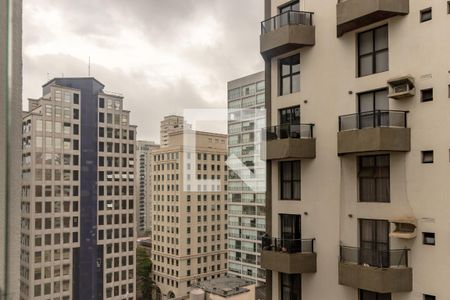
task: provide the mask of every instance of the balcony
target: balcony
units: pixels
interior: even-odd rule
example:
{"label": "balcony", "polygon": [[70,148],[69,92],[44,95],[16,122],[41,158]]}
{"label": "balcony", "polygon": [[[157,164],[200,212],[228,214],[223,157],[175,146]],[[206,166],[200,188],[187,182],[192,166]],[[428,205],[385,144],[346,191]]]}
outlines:
{"label": "balcony", "polygon": [[372,111],[346,115],[339,117],[338,148],[338,155],[389,152],[409,152],[411,147],[410,136],[410,128],[407,128],[407,111],[383,110]]}
{"label": "balcony", "polygon": [[405,249],[384,251],[376,251],[369,249],[364,249],[352,247],[340,246],[340,252],[339,275],[339,284],[351,287],[358,289],[362,289],[379,293],[393,293],[408,292],[412,291],[412,268],[408,267],[408,255],[409,249]]}
{"label": "balcony", "polygon": [[337,6],[337,37],[342,36],[344,33],[352,31],[359,28],[373,24],[377,22],[401,15],[407,15],[409,12],[409,0],[339,0]]}
{"label": "balcony", "polygon": [[295,11],[288,11],[261,22],[260,51],[264,58],[269,59],[274,56],[280,55],[300,48],[304,46],[313,46],[315,43],[315,27],[313,24],[312,19],[313,13],[311,12]]}
{"label": "balcony", "polygon": [[276,238],[264,237],[262,239],[261,266],[262,268],[283,273],[291,274],[316,273],[316,261],[317,257],[314,251],[314,239],[300,240],[280,239]]}
{"label": "balcony", "polygon": [[296,125],[284,124],[286,125],[281,125],[270,127],[263,129],[263,140],[265,137],[265,142],[261,143],[261,159],[266,160],[299,159],[308,159],[315,158],[316,154],[316,141],[313,135],[314,124],[304,124]]}

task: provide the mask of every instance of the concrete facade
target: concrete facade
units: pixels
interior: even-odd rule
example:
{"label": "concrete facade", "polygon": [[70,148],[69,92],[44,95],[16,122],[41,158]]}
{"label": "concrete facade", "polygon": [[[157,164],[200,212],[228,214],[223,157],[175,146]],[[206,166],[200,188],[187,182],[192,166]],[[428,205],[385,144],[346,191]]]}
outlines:
{"label": "concrete facade", "polygon": [[226,187],[227,183],[226,150],[226,135],[186,129],[168,134],[167,145],[156,150],[152,153],[152,233],[152,247],[153,279],[163,299],[187,296],[192,286],[198,282],[225,276],[227,267],[227,198]]}
{"label": "concrete facade", "polygon": [[20,270],[20,225],[20,185],[21,175],[20,171],[21,153],[22,69],[22,0],[0,0],[0,7],[0,128],[0,299],[10,300],[19,298]]}
{"label": "concrete facade", "polygon": [[[317,273],[301,275],[298,293],[302,299],[321,299],[364,300],[364,289],[375,289],[366,285],[376,277],[384,284],[393,284],[377,292],[393,292],[385,295],[377,294],[378,299],[409,300],[424,299],[424,295],[435,296],[437,300],[450,298],[450,293],[442,279],[450,277],[449,260],[449,223],[450,207],[448,203],[449,158],[450,138],[446,131],[450,126],[449,110],[450,60],[450,40],[441,38],[449,35],[450,21],[447,1],[342,1],[326,0],[322,1],[300,1],[300,10],[314,13],[313,21],[316,37],[314,46],[307,46],[266,59],[266,83],[270,83],[271,91],[267,93],[270,126],[280,125],[279,109],[300,105],[301,123],[315,123],[316,155],[314,159],[302,160],[297,174],[301,179],[301,201],[280,200],[280,160],[269,160],[269,185],[267,199],[271,218],[266,232],[274,238],[282,235],[281,215],[287,214],[301,216],[301,238],[315,238],[315,251],[317,255]],[[389,110],[409,111],[406,125],[399,138],[387,137],[389,143],[394,142],[396,147],[387,147],[381,135],[385,128],[377,128],[374,140],[364,137],[365,143],[360,139],[363,128],[339,132],[339,116],[359,113],[358,99],[362,93],[390,88],[388,81],[405,77],[413,78],[416,92],[400,99],[390,98],[386,101]],[[339,272],[340,246],[350,246],[360,250],[364,247],[362,224],[364,220],[387,222],[389,232],[397,227],[389,221],[397,219],[415,219],[417,234],[380,234],[386,239],[385,250],[390,256],[395,249],[409,249],[407,261],[400,266],[389,265],[377,268],[376,276],[365,277],[365,283],[356,281],[367,269],[361,268],[365,262],[355,254],[355,265],[346,264],[345,274]],[[388,59],[387,70],[359,77],[358,38],[365,31],[387,25],[387,51]],[[388,154],[388,167],[383,172],[389,179],[389,202],[361,202],[361,159],[374,154]],[[408,4],[408,10],[381,18],[369,17],[337,38],[339,14],[350,14],[370,8],[374,4],[384,6],[387,2]],[[300,55],[300,88],[298,92],[280,94],[280,60],[292,55]],[[267,299],[281,299],[281,274],[275,270],[267,272]],[[278,15],[280,7],[288,2],[283,0],[266,1],[266,18]],[[347,141],[356,151],[346,149],[344,154],[338,143],[338,133],[352,135]],[[421,14],[431,8],[433,14],[430,20],[421,22]],[[429,88],[433,88],[432,101],[426,101],[424,95]],[[435,246],[426,237],[435,235]],[[431,161],[426,155],[433,155]],[[351,281],[348,274],[354,274]]]}

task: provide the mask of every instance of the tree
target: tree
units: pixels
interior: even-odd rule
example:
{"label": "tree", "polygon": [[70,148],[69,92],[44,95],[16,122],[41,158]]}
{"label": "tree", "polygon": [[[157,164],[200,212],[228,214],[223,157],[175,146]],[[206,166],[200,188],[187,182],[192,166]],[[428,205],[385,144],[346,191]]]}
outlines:
{"label": "tree", "polygon": [[152,263],[146,250],[141,247],[137,247],[136,258],[137,267],[136,268],[137,281],[138,295],[138,299],[147,300],[151,300],[152,286],[151,272],[152,268]]}

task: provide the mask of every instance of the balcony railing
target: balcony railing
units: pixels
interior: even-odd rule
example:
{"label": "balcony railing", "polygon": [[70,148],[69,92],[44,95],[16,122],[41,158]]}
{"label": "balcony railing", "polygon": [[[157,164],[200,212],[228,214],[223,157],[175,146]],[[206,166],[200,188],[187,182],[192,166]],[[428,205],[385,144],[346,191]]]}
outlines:
{"label": "balcony railing", "polygon": [[366,265],[374,267],[382,268],[399,267],[408,267],[408,255],[409,249],[405,249],[389,250],[385,251],[381,250],[364,249],[355,247],[340,246],[340,261],[343,263],[350,263],[362,265]]}
{"label": "balcony railing", "polygon": [[407,128],[407,117],[408,111],[392,110],[375,110],[371,111],[358,113],[339,116],[339,131],[354,130],[366,128],[388,127]]}
{"label": "balcony railing", "polygon": [[270,127],[263,129],[263,134],[267,141],[280,139],[293,138],[301,139],[302,138],[313,138],[313,132],[314,124],[300,124],[298,125],[284,124]]}
{"label": "balcony railing", "polygon": [[312,18],[313,12],[295,11],[288,11],[261,22],[261,35],[269,32],[274,31],[282,27],[290,25],[301,25],[312,26]]}
{"label": "balcony railing", "polygon": [[268,237],[262,236],[262,249],[264,250],[280,252],[293,253],[314,253],[314,239],[284,239]]}

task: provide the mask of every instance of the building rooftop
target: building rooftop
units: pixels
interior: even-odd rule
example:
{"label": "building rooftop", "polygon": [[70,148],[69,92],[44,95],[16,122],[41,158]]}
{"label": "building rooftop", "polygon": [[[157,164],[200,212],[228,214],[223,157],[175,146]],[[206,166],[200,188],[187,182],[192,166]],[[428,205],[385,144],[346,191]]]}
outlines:
{"label": "building rooftop", "polygon": [[215,294],[224,297],[234,296],[240,294],[245,293],[250,290],[244,287],[254,284],[250,281],[243,279],[235,277],[221,277],[197,283],[196,286],[201,289],[208,293]]}

